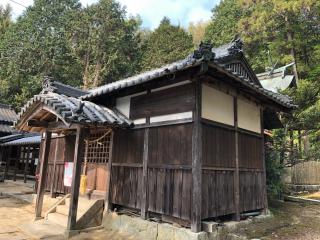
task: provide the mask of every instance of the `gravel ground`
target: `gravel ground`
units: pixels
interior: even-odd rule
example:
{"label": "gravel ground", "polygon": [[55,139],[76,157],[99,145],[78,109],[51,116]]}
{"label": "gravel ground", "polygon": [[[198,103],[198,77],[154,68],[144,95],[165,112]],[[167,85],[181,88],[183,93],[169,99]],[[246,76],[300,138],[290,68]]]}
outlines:
{"label": "gravel ground", "polygon": [[250,239],[257,238],[255,239],[272,240],[276,239],[279,240],[320,240],[320,205],[310,205],[287,202],[274,201],[270,203],[270,209],[274,216],[274,217],[266,219],[262,222],[252,224],[246,228],[242,229],[240,233]]}

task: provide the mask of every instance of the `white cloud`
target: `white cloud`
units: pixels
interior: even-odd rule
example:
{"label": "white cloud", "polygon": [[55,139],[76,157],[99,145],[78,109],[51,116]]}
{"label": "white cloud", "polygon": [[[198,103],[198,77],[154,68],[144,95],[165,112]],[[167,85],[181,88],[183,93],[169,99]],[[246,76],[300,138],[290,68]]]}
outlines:
{"label": "white cloud", "polygon": [[[126,6],[128,14],[133,15],[139,14],[143,21],[143,26],[153,29],[157,27],[162,18],[165,16],[169,17],[174,24],[179,24],[183,26],[183,27],[187,27],[190,21],[196,22],[209,20],[211,16],[211,9],[221,0],[118,0],[121,4]],[[25,8],[13,2],[14,1],[19,3],[25,6],[30,6],[33,2],[33,0],[0,0],[0,4],[4,5],[9,4],[13,7],[13,17],[15,18],[21,14],[25,9]],[[98,0],[80,0],[83,6],[89,5],[93,3],[98,2]]]}

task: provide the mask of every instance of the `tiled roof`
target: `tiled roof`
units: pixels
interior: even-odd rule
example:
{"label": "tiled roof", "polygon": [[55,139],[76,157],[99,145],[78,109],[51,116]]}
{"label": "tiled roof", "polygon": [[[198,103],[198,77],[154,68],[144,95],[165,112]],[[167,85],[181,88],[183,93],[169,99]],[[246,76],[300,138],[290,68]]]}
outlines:
{"label": "tiled roof", "polygon": [[32,136],[28,136],[18,139],[17,139],[0,144],[0,146],[14,146],[18,145],[35,144],[40,144],[41,142],[41,136],[39,135],[34,135]]}
{"label": "tiled roof", "polygon": [[205,61],[209,62],[209,66],[210,64],[220,71],[228,73],[232,77],[237,81],[241,83],[258,94],[262,95],[268,99],[272,101],[281,105],[286,108],[292,108],[296,107],[290,98],[283,95],[280,95],[267,90],[236,72],[235,72],[230,68],[226,67],[220,60],[226,57],[227,54],[236,54],[234,53],[240,50],[236,50],[237,45],[233,44],[232,46],[226,45],[222,46],[220,50],[214,49],[211,50],[215,56],[211,56],[215,58],[205,59],[207,53],[202,52],[202,57],[198,54],[204,49],[200,49],[193,54],[189,55],[186,59],[178,61],[168,65],[131,77],[111,83],[105,85],[97,88],[90,91],[90,93],[81,97],[83,99],[89,100],[102,95],[106,94],[125,88],[141,84],[147,82],[151,81],[160,77],[198,66]]}
{"label": "tiled roof", "polygon": [[276,92],[287,89],[289,87],[296,86],[295,76],[291,74],[287,74],[287,69],[295,64],[294,63],[294,62],[276,69],[273,69],[269,71],[257,74],[257,76],[262,86],[267,89],[271,91]]}
{"label": "tiled roof", "polygon": [[5,124],[0,124],[0,132],[7,133],[15,133],[18,131],[14,129],[11,125]]}
{"label": "tiled roof", "polygon": [[46,76],[43,81],[43,88],[42,93],[54,92],[60,94],[71,97],[77,97],[75,98],[82,96],[89,93],[87,92],[89,91],[81,90],[81,89],[70,86],[57,81],[54,81],[53,78],[48,77]]}
{"label": "tiled roof", "polygon": [[0,104],[0,123],[12,123],[17,120],[17,115],[13,109],[12,110],[11,106],[3,104]]}
{"label": "tiled roof", "polygon": [[24,137],[24,135],[19,133],[17,134],[13,134],[2,137],[0,137],[0,144],[6,142],[11,141]]}
{"label": "tiled roof", "polygon": [[117,125],[123,127],[128,127],[132,125],[132,122],[119,112],[116,110],[112,110],[102,106],[92,103],[88,101],[81,101],[80,99],[66,96],[51,92],[47,92],[49,93],[36,95],[26,103],[19,114],[19,118],[16,126],[19,128],[21,118],[38,104],[43,104],[51,109],[66,122],[69,123],[94,124],[99,125]]}
{"label": "tiled roof", "polygon": [[196,66],[200,65],[203,59],[196,59],[190,56],[185,59],[175,62],[153,70],[149,71],[121,80],[107,84],[92,90],[88,94],[81,97],[83,99],[88,99],[115,91],[124,88],[144,83],[163,76],[167,75]]}

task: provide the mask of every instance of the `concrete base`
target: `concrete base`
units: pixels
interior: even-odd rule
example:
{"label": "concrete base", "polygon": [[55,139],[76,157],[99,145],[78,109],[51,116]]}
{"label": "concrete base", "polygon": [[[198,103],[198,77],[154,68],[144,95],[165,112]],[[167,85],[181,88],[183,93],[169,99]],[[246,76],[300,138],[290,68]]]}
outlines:
{"label": "concrete base", "polygon": [[241,240],[247,239],[242,236],[238,236],[236,233],[239,228],[242,228],[249,224],[253,221],[260,221],[272,215],[259,216],[244,221],[236,222],[232,221],[221,224],[206,222],[206,225],[211,225],[211,232],[204,232],[194,233],[189,229],[175,226],[170,224],[153,222],[136,217],[125,215],[120,215],[114,212],[110,213],[106,213],[103,220],[103,225],[106,230],[118,231],[122,233],[128,234],[134,238],[138,239],[153,240],[223,240],[227,239],[230,240],[236,239]]}

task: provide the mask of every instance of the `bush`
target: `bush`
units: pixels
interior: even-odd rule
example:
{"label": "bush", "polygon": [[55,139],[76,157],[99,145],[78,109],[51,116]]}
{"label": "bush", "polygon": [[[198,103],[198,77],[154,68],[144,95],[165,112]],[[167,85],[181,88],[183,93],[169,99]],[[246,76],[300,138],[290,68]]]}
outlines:
{"label": "bush", "polygon": [[265,146],[265,152],[266,174],[266,179],[268,195],[274,197],[279,197],[283,191],[282,174],[284,173],[284,169],[280,162],[280,152],[270,143],[266,143]]}

